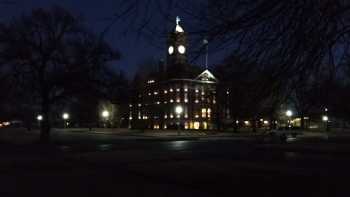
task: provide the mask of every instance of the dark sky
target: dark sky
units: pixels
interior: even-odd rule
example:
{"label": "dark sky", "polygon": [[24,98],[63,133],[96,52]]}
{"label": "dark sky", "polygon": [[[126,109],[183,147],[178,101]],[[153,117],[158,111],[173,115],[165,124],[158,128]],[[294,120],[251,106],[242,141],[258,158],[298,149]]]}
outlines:
{"label": "dark sky", "polygon": [[[110,0],[30,0],[12,0],[2,1],[0,0],[0,16],[2,21],[6,21],[10,18],[19,15],[24,12],[29,13],[31,9],[40,7],[45,8],[57,5],[65,8],[77,15],[82,15],[87,24],[90,29],[98,33],[102,31],[110,21],[105,20],[118,11],[118,1]],[[130,31],[126,34],[119,33],[127,26],[121,24],[129,19],[127,18],[113,25],[106,37],[107,41],[115,48],[120,49],[123,58],[112,66],[116,69],[123,69],[130,77],[134,74],[138,65],[147,59],[153,58],[154,59],[165,59],[166,52],[165,37],[154,38],[156,35],[152,38],[156,43],[137,35]],[[175,16],[179,15],[184,18],[182,21],[182,25],[186,32],[186,17],[182,16],[180,12],[172,10],[168,13],[174,20],[173,22],[164,20],[157,18],[151,20],[155,20],[153,24],[159,23],[162,29],[170,31],[175,25]],[[222,55],[210,55],[209,59],[210,65],[220,61]],[[195,63],[199,65],[204,65],[204,57],[199,57]]]}

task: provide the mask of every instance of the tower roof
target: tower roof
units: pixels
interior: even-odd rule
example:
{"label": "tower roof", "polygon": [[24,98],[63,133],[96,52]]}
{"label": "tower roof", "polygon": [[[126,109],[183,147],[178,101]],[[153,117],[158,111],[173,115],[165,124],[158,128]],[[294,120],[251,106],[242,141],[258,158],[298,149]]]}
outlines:
{"label": "tower roof", "polygon": [[179,23],[181,20],[177,15],[176,20],[176,25],[175,32],[178,33],[183,33],[184,31],[182,27],[181,27]]}

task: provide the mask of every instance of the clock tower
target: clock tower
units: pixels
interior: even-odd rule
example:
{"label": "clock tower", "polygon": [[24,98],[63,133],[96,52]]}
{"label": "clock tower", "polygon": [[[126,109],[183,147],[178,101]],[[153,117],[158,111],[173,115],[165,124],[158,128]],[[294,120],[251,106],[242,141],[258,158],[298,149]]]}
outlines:
{"label": "clock tower", "polygon": [[186,55],[187,51],[187,36],[183,29],[180,25],[180,19],[178,16],[176,19],[176,24],[175,31],[170,33],[168,38],[167,45],[167,50],[168,48],[167,55],[167,62],[168,66],[172,66],[179,65],[178,66],[187,64],[187,59]]}

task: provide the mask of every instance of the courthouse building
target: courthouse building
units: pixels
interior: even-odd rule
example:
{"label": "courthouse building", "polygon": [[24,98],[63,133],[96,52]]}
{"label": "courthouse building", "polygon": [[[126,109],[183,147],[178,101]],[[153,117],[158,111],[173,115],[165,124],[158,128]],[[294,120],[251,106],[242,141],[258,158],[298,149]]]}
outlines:
{"label": "courthouse building", "polygon": [[215,77],[208,69],[204,69],[189,64],[187,60],[187,34],[179,23],[180,21],[177,17],[175,30],[169,33],[167,44],[167,60],[156,73],[148,77],[143,83],[142,88],[138,89],[129,106],[129,128],[157,129],[191,129],[195,130],[200,129],[214,129],[216,120],[217,108],[216,99],[216,86],[218,81]]}

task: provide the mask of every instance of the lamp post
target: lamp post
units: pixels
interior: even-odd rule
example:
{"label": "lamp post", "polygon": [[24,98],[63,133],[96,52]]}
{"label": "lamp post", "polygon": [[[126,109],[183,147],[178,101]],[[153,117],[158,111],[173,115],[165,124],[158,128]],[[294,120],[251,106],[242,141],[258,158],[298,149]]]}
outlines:
{"label": "lamp post", "polygon": [[43,116],[42,115],[38,115],[37,118],[39,128],[40,130],[41,124],[42,119],[43,121]]}
{"label": "lamp post", "polygon": [[288,110],[286,111],[286,115],[288,118],[288,122],[287,120],[288,124],[287,125],[290,130],[291,126],[291,118],[293,114],[294,113],[290,110]]}
{"label": "lamp post", "polygon": [[68,122],[68,121],[70,117],[71,116],[67,113],[63,113],[62,116],[62,117],[64,121],[64,128],[67,128],[69,123]]}
{"label": "lamp post", "polygon": [[105,110],[104,110],[101,115],[102,115],[102,117],[104,121],[104,127],[106,127],[108,119],[110,115],[109,111]]}
{"label": "lamp post", "polygon": [[[183,107],[179,105],[175,107],[175,112],[177,116],[177,118],[182,118],[180,117],[183,112]],[[180,130],[181,129],[180,126],[181,119],[178,123],[177,128],[178,126],[178,135],[180,135],[180,131],[181,132]]]}
{"label": "lamp post", "polygon": [[325,124],[326,131],[329,131],[329,127],[328,123],[329,121],[329,117],[327,115],[323,115],[322,117],[322,121],[326,123]]}

